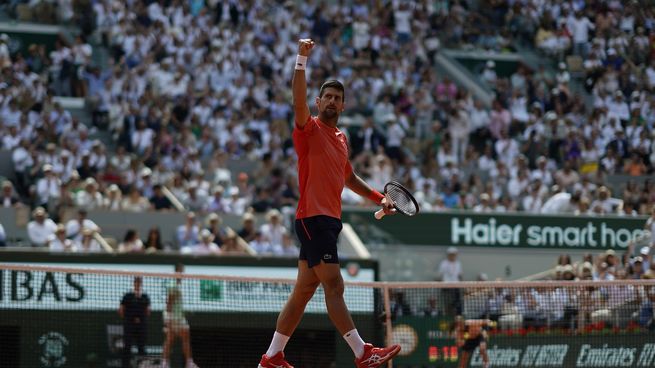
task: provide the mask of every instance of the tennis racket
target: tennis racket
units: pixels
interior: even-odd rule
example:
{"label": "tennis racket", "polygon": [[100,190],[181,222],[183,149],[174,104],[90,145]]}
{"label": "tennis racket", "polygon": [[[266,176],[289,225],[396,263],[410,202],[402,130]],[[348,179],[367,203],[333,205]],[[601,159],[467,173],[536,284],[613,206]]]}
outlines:
{"label": "tennis racket", "polygon": [[[413,196],[406,188],[396,181],[391,181],[386,184],[384,190],[385,196],[394,203],[394,208],[399,212],[407,216],[415,216],[419,211],[419,205]],[[376,219],[380,220],[385,216],[384,209],[377,210],[374,215]]]}

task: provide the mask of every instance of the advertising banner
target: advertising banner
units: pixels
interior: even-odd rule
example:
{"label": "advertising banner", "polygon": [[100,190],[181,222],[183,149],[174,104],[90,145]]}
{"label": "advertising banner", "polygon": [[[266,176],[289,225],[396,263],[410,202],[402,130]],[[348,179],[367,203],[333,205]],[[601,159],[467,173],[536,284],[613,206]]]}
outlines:
{"label": "advertising banner", "polygon": [[357,210],[344,211],[344,221],[352,224],[365,242],[368,235],[374,233],[370,228],[374,227],[401,243],[415,245],[441,245],[530,248],[555,248],[601,250],[607,249],[622,250],[628,247],[629,242],[644,235],[645,217],[626,217],[606,216],[602,217],[537,215],[523,214],[482,214],[467,212],[428,213],[412,218],[401,216],[390,217],[382,222],[377,221],[368,212]]}
{"label": "advertising banner", "polygon": [[[133,281],[131,277],[101,274],[73,273],[62,273],[19,270],[0,270],[0,309],[73,310],[115,310],[120,303],[123,295],[132,289]],[[280,312],[293,288],[293,284],[284,284],[263,282],[183,279],[180,287],[183,293],[184,309],[191,312],[227,312],[232,311],[255,312]],[[188,265],[185,273],[192,274],[286,278],[295,279],[297,272],[296,267],[266,267],[200,266]],[[146,277],[143,282],[143,291],[150,296],[152,311],[162,311],[165,307],[167,291],[175,282],[173,278],[150,278]],[[154,265],[116,264],[110,265],[62,264],[37,264],[43,266],[75,267],[129,270],[144,272],[174,272],[172,265]],[[346,299],[349,309],[354,312],[372,312],[374,305],[373,290],[369,288],[349,289],[346,293]],[[324,295],[319,290],[305,310],[309,313],[326,313]],[[371,269],[359,269],[356,275],[349,274],[344,267],[344,278],[349,281],[373,281],[375,272]]]}
{"label": "advertising banner", "polygon": [[[491,335],[486,345],[491,367],[560,367],[564,368],[583,367],[655,367],[655,337],[643,331],[577,335],[543,334],[504,336]],[[418,364],[428,367],[457,367],[461,354],[449,331],[450,321],[445,319],[412,317],[399,317],[394,324],[393,334],[394,342],[400,344],[403,348],[398,358],[394,359],[394,365],[403,368]],[[469,367],[483,367],[483,361],[477,348],[469,360]]]}

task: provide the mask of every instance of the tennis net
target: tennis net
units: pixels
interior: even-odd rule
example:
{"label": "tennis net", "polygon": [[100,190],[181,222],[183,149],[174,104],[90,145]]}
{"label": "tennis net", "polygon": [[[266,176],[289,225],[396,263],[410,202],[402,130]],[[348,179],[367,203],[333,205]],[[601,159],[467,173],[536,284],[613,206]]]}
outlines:
{"label": "tennis net", "polygon": [[[277,316],[293,287],[293,280],[142,272],[0,264],[0,367],[160,367],[165,355],[173,367],[184,367],[188,353],[199,367],[256,367],[273,334]],[[404,349],[393,362],[393,367],[456,367],[462,358],[463,349],[456,342],[453,324],[456,316],[493,321],[485,331],[488,356],[492,367],[655,367],[655,348],[653,314],[655,286],[647,281],[593,282],[544,282],[388,283],[384,282],[346,283],[345,299],[364,340],[380,345],[399,342]],[[297,367],[353,367],[353,355],[327,316],[321,288],[306,308],[304,319],[285,350],[288,360]],[[483,359],[477,340],[466,346],[470,353],[467,366],[482,367]],[[188,331],[189,353],[184,349],[184,331]],[[145,305],[149,306],[150,314],[141,311]]]}

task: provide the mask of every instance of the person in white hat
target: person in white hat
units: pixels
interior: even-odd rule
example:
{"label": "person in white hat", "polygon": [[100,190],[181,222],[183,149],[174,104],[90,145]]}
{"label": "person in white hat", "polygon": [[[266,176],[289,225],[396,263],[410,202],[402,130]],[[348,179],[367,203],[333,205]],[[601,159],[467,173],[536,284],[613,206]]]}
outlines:
{"label": "person in white hat", "polygon": [[[446,259],[442,260],[438,269],[438,278],[440,281],[452,283],[462,281],[463,277],[463,271],[461,263],[457,258],[458,256],[458,248],[451,246],[446,249],[447,256]],[[448,288],[443,290],[443,295],[446,305],[446,313],[452,315],[453,313],[458,315],[461,314],[461,301],[460,290]]]}
{"label": "person in white hat", "polygon": [[495,62],[492,60],[488,60],[485,65],[485,67],[482,72],[481,77],[483,81],[490,85],[494,85],[497,79],[497,75],[495,69]]}
{"label": "person in white hat", "polygon": [[284,226],[282,222],[282,216],[280,212],[276,209],[272,209],[267,212],[266,217],[267,222],[260,227],[260,231],[265,239],[270,242],[271,246],[276,247],[282,246],[284,236],[289,232]]}
{"label": "person in white hat", "polygon": [[43,207],[37,207],[32,213],[33,220],[28,223],[27,228],[28,238],[33,246],[42,247],[47,245],[47,242],[50,236],[54,234],[57,229],[56,223],[47,216],[47,213]]}
{"label": "person in white hat", "polygon": [[55,233],[48,237],[47,242],[48,247],[51,252],[68,252],[73,250],[73,242],[66,237],[66,230],[64,224],[59,224],[56,228]]}
{"label": "person in white hat", "polygon": [[655,207],[653,207],[651,211],[651,215],[646,222],[644,226],[644,229],[650,232],[650,245],[651,247],[655,247]]}
{"label": "person in white hat", "polygon": [[649,269],[652,262],[650,254],[651,248],[652,247],[647,246],[643,246],[640,250],[639,255],[640,256],[642,257],[644,270],[648,270]]}
{"label": "person in white hat", "polygon": [[43,173],[44,177],[38,180],[36,188],[37,196],[39,205],[46,207],[51,199],[59,199],[61,191],[60,190],[61,182],[59,178],[54,174],[52,165],[48,164],[44,164],[42,168]]}
{"label": "person in white hat", "polygon": [[183,247],[181,251],[183,254],[206,255],[215,255],[220,254],[221,251],[219,246],[214,242],[215,236],[207,229],[203,229],[200,233],[200,239],[198,243],[192,246]]}

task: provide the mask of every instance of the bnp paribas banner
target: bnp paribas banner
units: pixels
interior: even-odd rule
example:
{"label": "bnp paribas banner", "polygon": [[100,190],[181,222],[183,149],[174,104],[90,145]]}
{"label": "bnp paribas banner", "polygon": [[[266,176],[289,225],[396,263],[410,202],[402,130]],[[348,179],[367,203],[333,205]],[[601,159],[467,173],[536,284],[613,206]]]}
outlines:
{"label": "bnp paribas banner", "polygon": [[350,223],[364,240],[368,237],[385,237],[404,244],[417,245],[441,245],[538,248],[600,249],[612,249],[619,250],[627,248],[630,241],[644,235],[644,227],[647,217],[622,217],[612,216],[600,217],[578,216],[553,216],[522,214],[482,214],[469,212],[421,213],[415,217],[397,216],[388,216],[378,222],[369,211],[359,210],[346,210],[343,215],[344,221]]}

